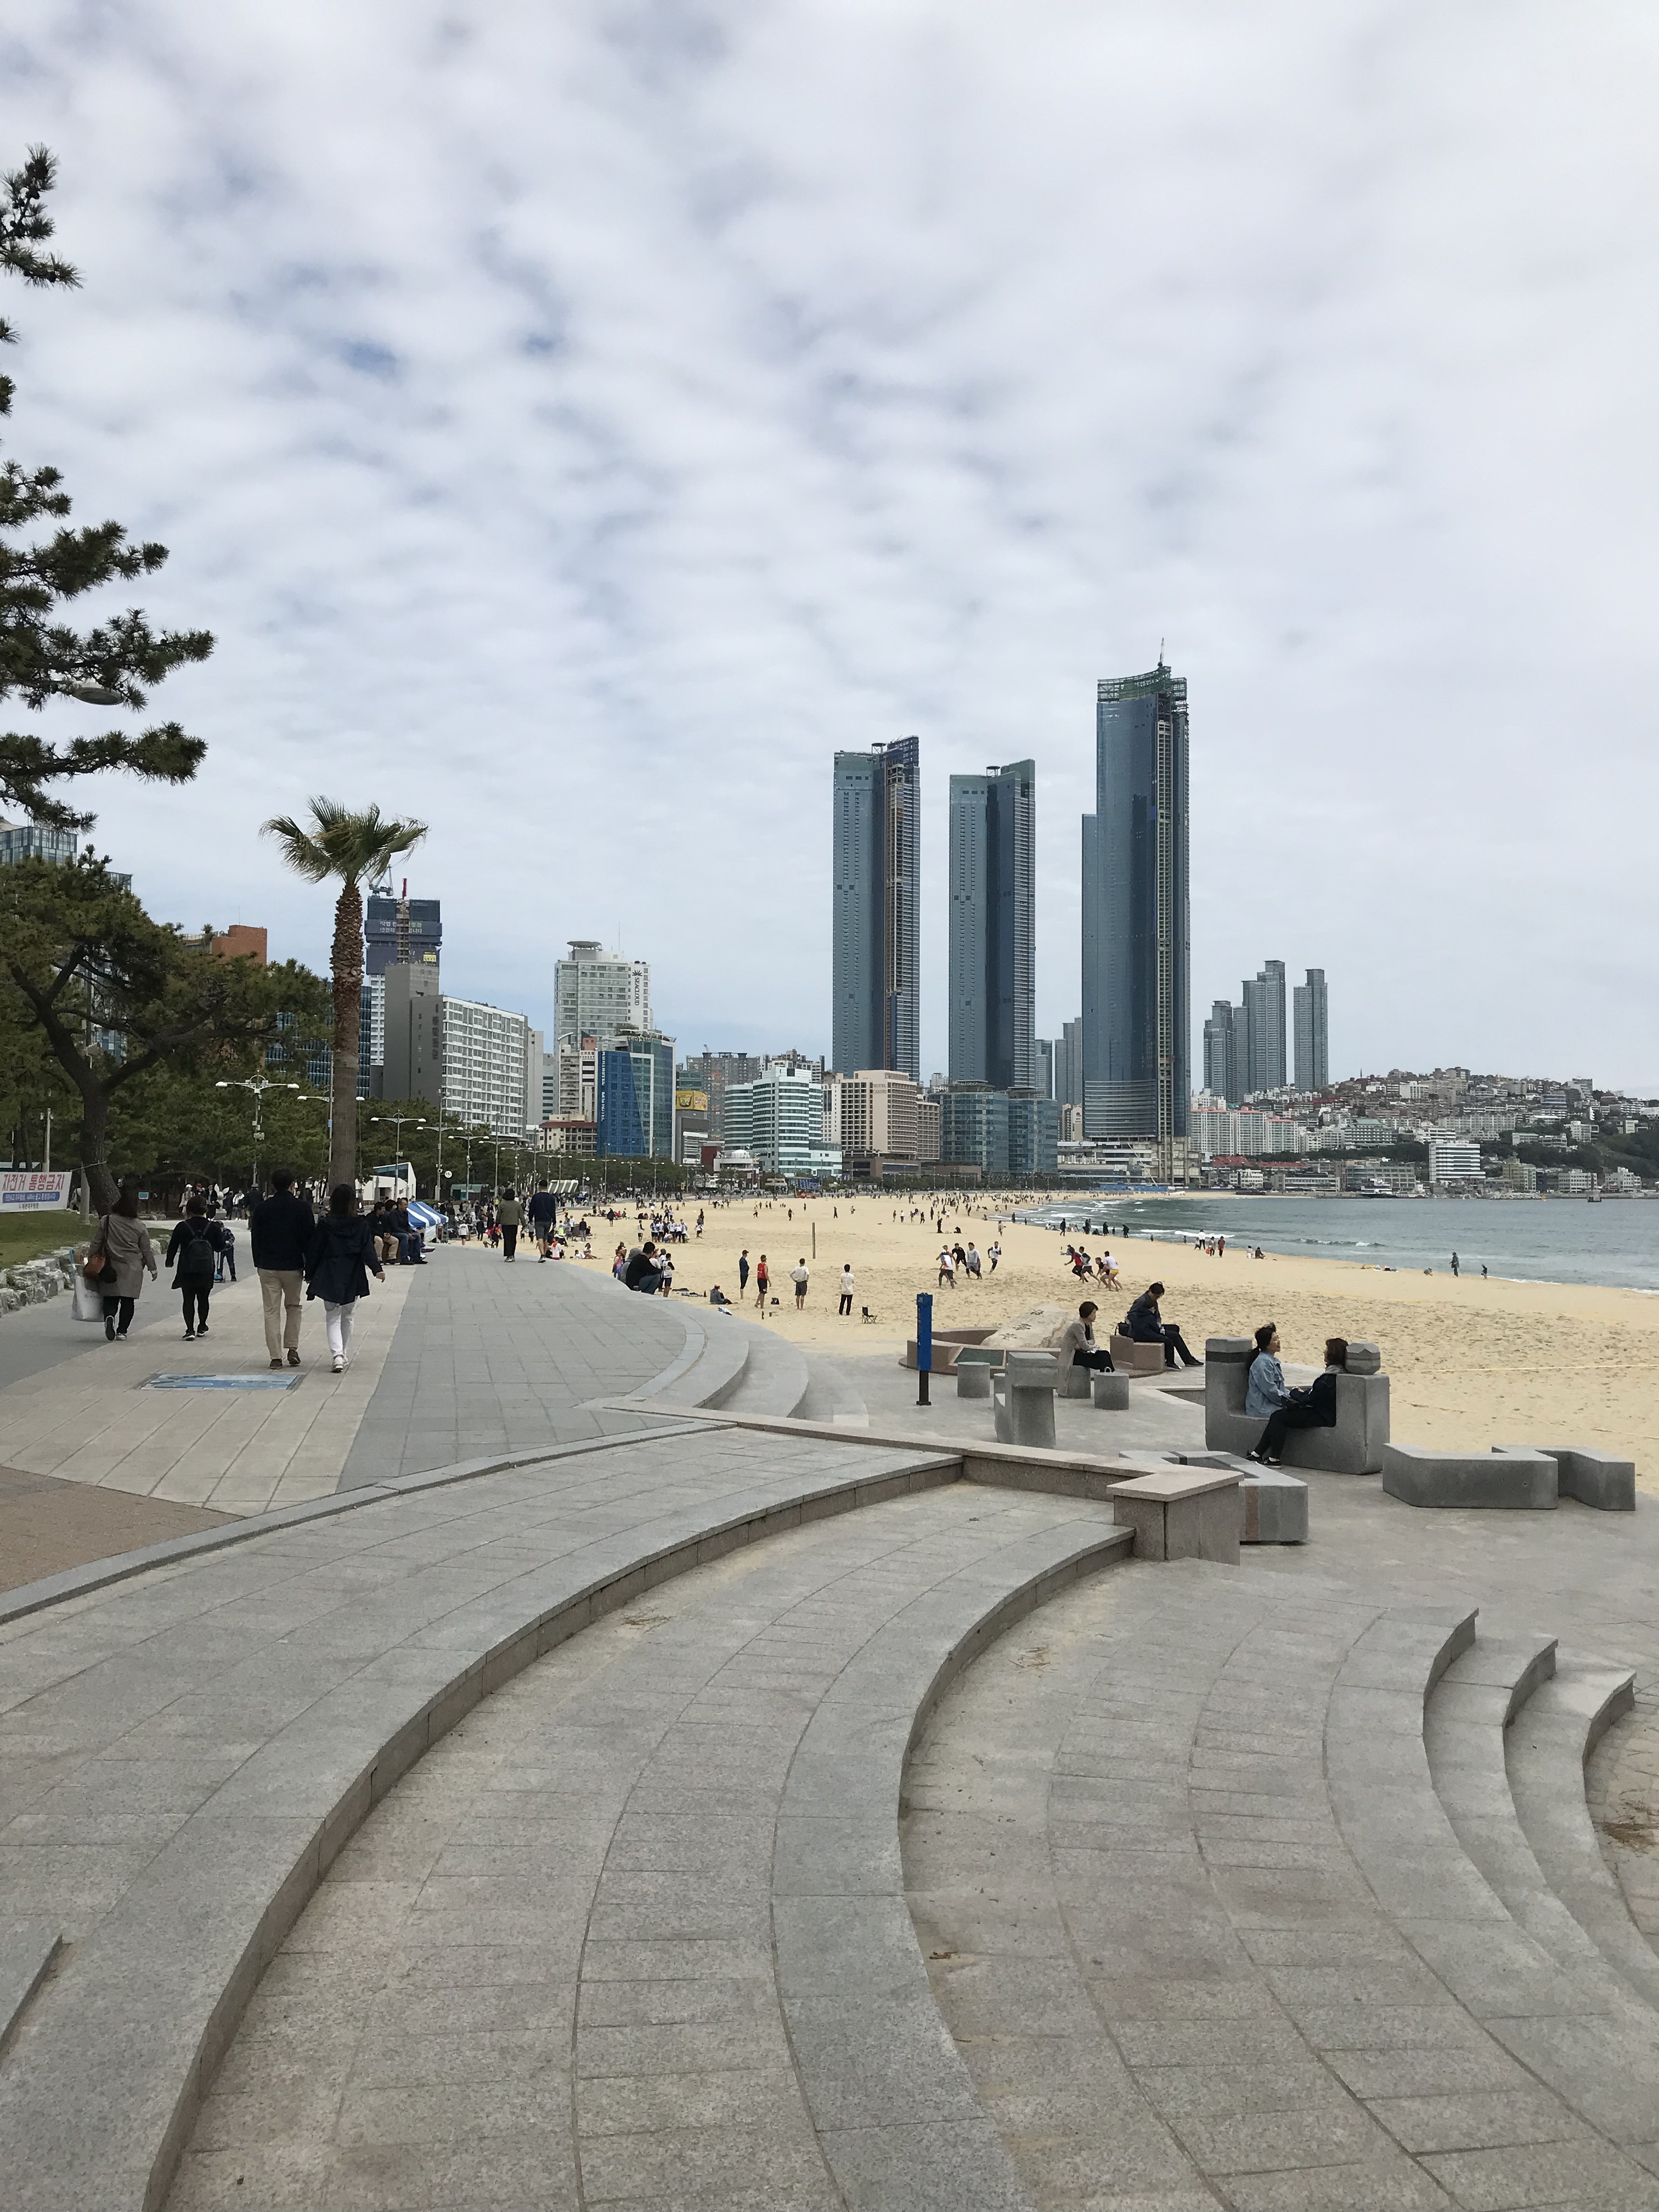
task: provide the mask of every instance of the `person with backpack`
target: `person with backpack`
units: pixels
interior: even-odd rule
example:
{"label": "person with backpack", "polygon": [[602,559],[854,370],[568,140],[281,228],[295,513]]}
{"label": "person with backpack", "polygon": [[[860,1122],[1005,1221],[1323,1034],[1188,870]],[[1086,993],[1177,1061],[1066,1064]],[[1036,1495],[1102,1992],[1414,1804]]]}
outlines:
{"label": "person with backpack", "polygon": [[208,1313],[219,1255],[218,1224],[208,1218],[206,1201],[198,1194],[189,1199],[185,1217],[174,1227],[165,1255],[166,1264],[176,1265],[173,1286],[181,1291],[186,1342],[209,1333]]}

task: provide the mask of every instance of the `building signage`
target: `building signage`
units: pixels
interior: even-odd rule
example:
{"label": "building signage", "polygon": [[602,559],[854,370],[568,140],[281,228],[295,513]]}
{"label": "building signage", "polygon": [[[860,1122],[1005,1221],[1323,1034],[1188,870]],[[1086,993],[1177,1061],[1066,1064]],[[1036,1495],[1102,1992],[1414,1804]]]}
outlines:
{"label": "building signage", "polygon": [[0,1210],[15,1212],[67,1208],[71,1176],[69,1171],[0,1170]]}
{"label": "building signage", "polygon": [[685,1088],[676,1091],[676,1110],[682,1113],[706,1114],[708,1109],[708,1096],[706,1091]]}

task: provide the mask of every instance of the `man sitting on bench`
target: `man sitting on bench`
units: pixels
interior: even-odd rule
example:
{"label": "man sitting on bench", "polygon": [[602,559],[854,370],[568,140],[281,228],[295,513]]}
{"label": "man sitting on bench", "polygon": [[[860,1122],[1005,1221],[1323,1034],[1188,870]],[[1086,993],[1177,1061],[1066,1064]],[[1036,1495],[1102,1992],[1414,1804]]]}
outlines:
{"label": "man sitting on bench", "polygon": [[1182,1365],[1194,1366],[1200,1364],[1186,1346],[1178,1324],[1163,1322],[1158,1303],[1165,1291],[1162,1282],[1154,1282],[1129,1308],[1126,1322],[1127,1333],[1133,1341],[1163,1344],[1165,1369],[1174,1369],[1178,1358]]}
{"label": "man sitting on bench", "polygon": [[1078,1318],[1067,1324],[1058,1347],[1059,1364],[1062,1370],[1079,1364],[1098,1371],[1111,1372],[1115,1370],[1109,1352],[1095,1340],[1093,1324],[1097,1308],[1094,1302],[1085,1301],[1079,1306]]}
{"label": "man sitting on bench", "polygon": [[1271,1410],[1260,1443],[1247,1456],[1269,1468],[1280,1467],[1285,1436],[1290,1430],[1336,1425],[1337,1418],[1335,1387],[1336,1376],[1346,1370],[1348,1341],[1337,1337],[1326,1340],[1326,1370],[1307,1388],[1285,1391],[1278,1358],[1280,1340],[1273,1324],[1257,1330],[1258,1356],[1251,1366],[1246,1413],[1255,1412],[1273,1395],[1273,1383],[1276,1377],[1279,1401]]}

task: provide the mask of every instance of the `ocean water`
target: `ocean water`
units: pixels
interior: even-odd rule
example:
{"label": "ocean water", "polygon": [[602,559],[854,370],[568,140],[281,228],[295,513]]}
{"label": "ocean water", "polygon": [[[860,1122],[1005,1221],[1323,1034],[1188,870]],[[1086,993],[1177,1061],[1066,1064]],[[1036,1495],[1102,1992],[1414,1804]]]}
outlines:
{"label": "ocean water", "polygon": [[1465,1274],[1478,1277],[1483,1263],[1494,1277],[1606,1285],[1659,1292],[1659,1201],[1615,1199],[1593,1204],[1581,1199],[1496,1201],[1449,1199],[1321,1199],[1215,1194],[1146,1200],[1094,1192],[1023,1212],[1019,1218],[1099,1237],[1105,1224],[1113,1236],[1183,1241],[1223,1234],[1231,1245],[1402,1269],[1448,1269],[1455,1250]]}

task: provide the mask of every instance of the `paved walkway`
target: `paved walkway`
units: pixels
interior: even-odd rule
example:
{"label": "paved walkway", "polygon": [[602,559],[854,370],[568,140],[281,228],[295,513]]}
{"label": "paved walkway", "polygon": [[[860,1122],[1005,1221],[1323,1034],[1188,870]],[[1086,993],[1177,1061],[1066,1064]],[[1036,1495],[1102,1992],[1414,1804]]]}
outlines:
{"label": "paved walkway", "polygon": [[[339,1377],[331,1373],[319,1306],[305,1306],[299,1382],[289,1390],[158,1390],[143,1387],[157,1373],[269,1375],[257,1276],[215,1288],[208,1338],[185,1343],[178,1295],[162,1280],[145,1286],[127,1343],[106,1344],[99,1328],[75,1321],[68,1296],[0,1319],[0,1355],[9,1358],[15,1378],[0,1388],[0,1426],[6,1463],[17,1471],[233,1515],[258,1513],[332,1493],[360,1423],[373,1396],[415,1268],[392,1268],[360,1305],[352,1366]],[[124,1548],[131,1516],[112,1515],[104,1553]]]}
{"label": "paved walkway", "polygon": [[234,1518],[222,1513],[0,1466],[0,1592],[126,1551],[198,1533]]}
{"label": "paved walkway", "polygon": [[395,1334],[343,1468],[342,1488],[501,1453],[525,1451],[640,1430],[649,1424],[636,1415],[594,1408],[586,1401],[631,1394],[671,1366],[685,1347],[685,1326],[673,1301],[641,1297],[602,1278],[553,1261],[541,1266],[533,1251],[510,1264],[480,1247],[444,1248],[422,1268],[403,1271],[411,1279]]}

